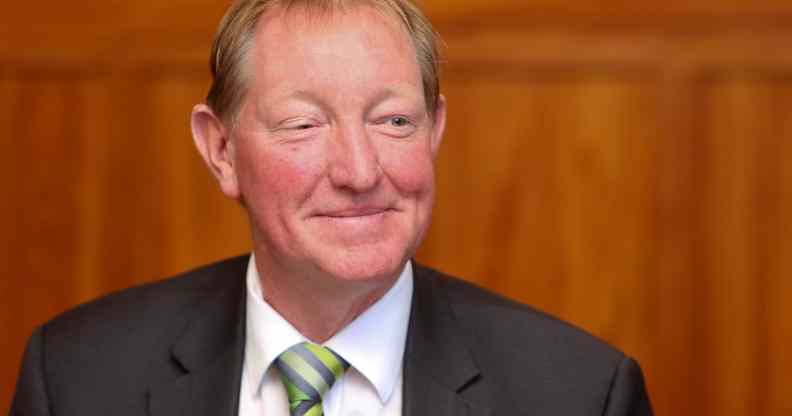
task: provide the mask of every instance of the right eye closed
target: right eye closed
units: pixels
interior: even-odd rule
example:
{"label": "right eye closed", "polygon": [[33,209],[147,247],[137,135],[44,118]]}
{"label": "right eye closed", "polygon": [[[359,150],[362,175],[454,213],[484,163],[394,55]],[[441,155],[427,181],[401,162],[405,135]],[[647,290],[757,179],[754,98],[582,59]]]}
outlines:
{"label": "right eye closed", "polygon": [[289,141],[306,139],[311,137],[322,127],[322,123],[315,119],[303,117],[297,117],[293,118],[287,119],[277,124],[275,128],[271,129],[271,133],[278,137]]}

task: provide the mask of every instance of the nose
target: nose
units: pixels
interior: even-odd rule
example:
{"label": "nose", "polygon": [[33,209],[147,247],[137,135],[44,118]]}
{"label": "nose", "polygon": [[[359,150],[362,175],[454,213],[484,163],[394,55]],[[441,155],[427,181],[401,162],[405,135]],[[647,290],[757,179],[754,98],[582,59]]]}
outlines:
{"label": "nose", "polygon": [[328,170],[330,181],[335,187],[347,189],[358,193],[367,191],[374,188],[380,181],[383,175],[378,152],[376,148],[364,126],[351,123],[340,126],[331,140],[331,147]]}

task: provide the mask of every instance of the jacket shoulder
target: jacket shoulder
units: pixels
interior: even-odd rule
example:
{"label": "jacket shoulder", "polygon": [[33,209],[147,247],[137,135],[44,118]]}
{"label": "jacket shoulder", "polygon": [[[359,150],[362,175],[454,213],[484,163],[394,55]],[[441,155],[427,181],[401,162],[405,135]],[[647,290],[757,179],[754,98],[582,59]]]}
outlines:
{"label": "jacket shoulder", "polygon": [[[244,275],[248,257],[239,257],[199,268],[165,280],[120,291],[79,306],[62,314],[42,326],[34,335],[41,360],[42,376],[46,381],[51,403],[66,414],[84,414],[87,409],[111,409],[118,405],[128,410],[130,414],[144,413],[144,399],[147,387],[154,381],[171,379],[183,373],[182,367],[172,359],[171,348],[198,315],[216,313],[236,316],[225,312],[237,308],[244,296]],[[207,304],[218,305],[219,309],[215,308],[208,312],[201,307]]]}
{"label": "jacket shoulder", "polygon": [[240,256],[204,266],[158,281],[121,290],[77,306],[57,316],[43,326],[49,340],[62,335],[69,338],[90,336],[98,332],[122,334],[148,328],[166,325],[202,299],[222,291],[239,290],[244,284],[244,274],[249,256]]}
{"label": "jacket shoulder", "polygon": [[521,401],[538,409],[572,414],[578,411],[601,411],[606,404],[615,379],[621,368],[633,361],[613,346],[578,327],[534,308],[503,297],[471,283],[419,265],[417,275],[425,281],[420,284],[432,286],[433,296],[444,298],[448,305],[464,344],[481,371],[482,381],[492,389],[493,395]]}
{"label": "jacket shoulder", "polygon": [[607,358],[619,360],[623,357],[623,353],[612,346],[581,328],[528,305],[523,304],[495,293],[472,283],[420,265],[422,275],[426,274],[430,280],[435,280],[438,289],[446,296],[453,313],[459,321],[479,338],[482,330],[499,337],[494,339],[511,338],[516,344],[523,340],[529,340],[539,346],[546,345],[557,351],[559,347],[563,350],[570,348]]}

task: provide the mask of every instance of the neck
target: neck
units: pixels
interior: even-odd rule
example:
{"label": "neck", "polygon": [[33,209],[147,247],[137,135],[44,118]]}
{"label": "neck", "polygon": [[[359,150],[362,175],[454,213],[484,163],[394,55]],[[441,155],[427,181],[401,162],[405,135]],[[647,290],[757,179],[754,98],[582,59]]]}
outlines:
{"label": "neck", "polygon": [[266,263],[265,265],[257,255],[256,264],[265,301],[304,336],[314,343],[322,344],[345,327],[377,301],[390,289],[398,278],[398,274],[389,279],[363,282],[351,282],[329,276],[322,276],[317,273],[281,273]]}

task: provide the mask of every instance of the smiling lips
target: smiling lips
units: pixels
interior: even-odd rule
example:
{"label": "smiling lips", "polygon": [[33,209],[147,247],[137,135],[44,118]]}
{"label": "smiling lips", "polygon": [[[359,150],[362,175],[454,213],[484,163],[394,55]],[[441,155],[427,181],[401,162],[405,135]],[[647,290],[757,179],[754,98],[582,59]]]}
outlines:
{"label": "smiling lips", "polygon": [[325,212],[321,212],[316,216],[342,219],[349,218],[357,218],[370,217],[385,213],[392,210],[392,208],[386,207],[357,207],[359,208],[354,208],[339,210],[334,210]]}
{"label": "smiling lips", "polygon": [[374,235],[380,235],[383,231],[381,227],[385,225],[390,213],[395,212],[394,208],[384,207],[358,207],[356,208],[339,210],[323,211],[314,216],[314,218],[333,228],[342,235],[351,236],[351,235],[372,237]]}

